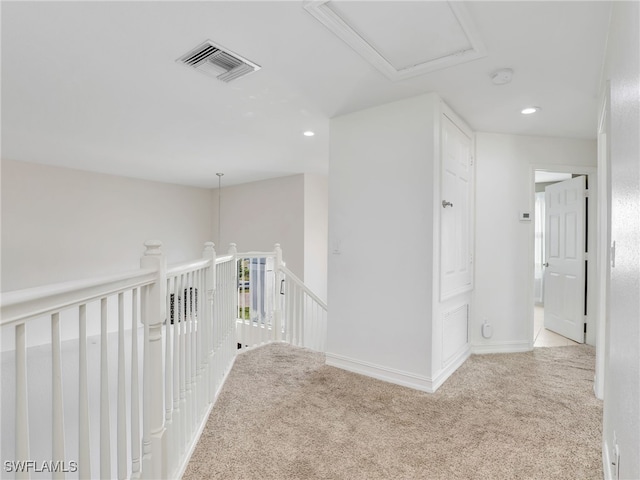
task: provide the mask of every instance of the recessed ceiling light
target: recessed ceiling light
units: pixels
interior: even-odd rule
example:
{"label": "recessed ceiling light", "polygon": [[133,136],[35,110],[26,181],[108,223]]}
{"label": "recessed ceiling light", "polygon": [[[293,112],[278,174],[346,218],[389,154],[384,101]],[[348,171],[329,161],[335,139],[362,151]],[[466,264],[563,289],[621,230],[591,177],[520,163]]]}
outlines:
{"label": "recessed ceiling light", "polygon": [[539,107],[534,107],[536,106],[532,107],[527,107],[521,110],[521,113],[525,115],[529,115],[537,112],[541,110],[541,108]]}
{"label": "recessed ceiling light", "polygon": [[316,134],[312,131],[305,131],[303,134],[304,136],[311,137],[315,135]]}

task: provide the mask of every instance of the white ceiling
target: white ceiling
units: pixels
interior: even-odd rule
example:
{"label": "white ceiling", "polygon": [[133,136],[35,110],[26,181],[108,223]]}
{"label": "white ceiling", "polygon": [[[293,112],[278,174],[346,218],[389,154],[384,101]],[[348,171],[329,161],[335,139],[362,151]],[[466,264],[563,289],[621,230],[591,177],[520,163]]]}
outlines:
{"label": "white ceiling", "polygon": [[[598,95],[611,3],[586,1],[550,2],[465,2],[466,10],[486,51],[486,57],[401,81],[391,81],[309,14],[299,1],[266,1],[250,2],[2,2],[2,158],[62,166],[147,179],[205,187],[217,187],[216,172],[224,172],[226,185],[304,172],[327,173],[330,117],[426,92],[436,92],[477,131],[587,138],[595,138]],[[407,48],[401,62],[419,58],[421,43],[414,39],[424,7],[423,2],[388,2],[333,3],[334,11],[346,14],[370,36],[376,37],[375,24],[380,23],[377,38],[392,39],[393,54],[401,54],[403,41]],[[261,66],[261,70],[227,84],[177,64],[176,59],[208,38]],[[488,75],[505,66],[514,70],[512,84],[493,86]],[[540,113],[523,117],[518,111],[529,104],[543,107]],[[371,21],[386,11],[387,22]],[[312,138],[301,136],[306,129],[317,132]]]}

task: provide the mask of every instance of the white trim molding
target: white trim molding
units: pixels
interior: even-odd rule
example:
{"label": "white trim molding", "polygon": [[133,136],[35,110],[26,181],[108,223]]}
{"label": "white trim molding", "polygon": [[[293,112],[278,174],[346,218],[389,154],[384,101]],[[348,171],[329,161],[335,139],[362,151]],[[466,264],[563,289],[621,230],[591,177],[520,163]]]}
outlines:
{"label": "white trim molding", "polygon": [[377,49],[362,36],[343,18],[331,7],[331,0],[309,0],[304,3],[304,9],[342,40],[367,61],[392,81],[402,80],[460,64],[487,56],[485,47],[470,16],[462,2],[452,1],[447,1],[452,16],[458,24],[462,33],[467,39],[470,47],[438,58],[428,59],[421,63],[404,68],[396,68],[389,60],[379,53]]}
{"label": "white trim molding", "polygon": [[471,354],[511,353],[516,353],[525,352],[533,350],[531,343],[527,341],[523,342],[517,341],[504,341],[502,342],[495,342],[488,344],[477,344],[471,346]]}
{"label": "white trim molding", "polygon": [[461,351],[461,353],[433,378],[378,365],[368,362],[346,357],[338,354],[326,353],[326,364],[331,366],[391,383],[422,391],[429,393],[434,393],[444,382],[470,355],[470,351],[468,348]]}
{"label": "white trim molding", "polygon": [[326,353],[326,364],[335,367],[345,370],[399,385],[430,393],[435,392],[431,378],[386,367],[355,359],[350,358],[340,355],[330,353]]}
{"label": "white trim molding", "polygon": [[603,476],[605,480],[614,480],[611,467],[612,466],[610,452],[608,443],[606,439],[604,439],[603,444],[602,450],[603,472]]}
{"label": "white trim molding", "polygon": [[432,381],[433,391],[435,392],[471,355],[471,350],[469,344],[466,344],[457,354],[453,356],[451,360],[447,363],[445,367],[438,372],[434,377]]}

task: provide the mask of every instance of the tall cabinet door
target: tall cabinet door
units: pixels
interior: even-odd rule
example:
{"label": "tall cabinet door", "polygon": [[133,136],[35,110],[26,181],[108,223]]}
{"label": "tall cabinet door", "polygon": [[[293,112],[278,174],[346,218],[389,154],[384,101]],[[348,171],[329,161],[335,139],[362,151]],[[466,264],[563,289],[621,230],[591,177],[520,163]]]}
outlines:
{"label": "tall cabinet door", "polygon": [[471,210],[472,206],[472,139],[453,123],[446,115],[442,115],[441,135],[441,202],[439,206],[441,223],[440,234],[440,301],[472,289],[472,258],[471,254],[472,240]]}

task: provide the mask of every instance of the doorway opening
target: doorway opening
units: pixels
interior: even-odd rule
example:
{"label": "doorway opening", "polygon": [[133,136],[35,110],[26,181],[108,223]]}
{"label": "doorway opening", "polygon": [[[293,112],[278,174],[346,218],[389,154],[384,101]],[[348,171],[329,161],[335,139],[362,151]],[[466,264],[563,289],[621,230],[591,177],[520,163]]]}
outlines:
{"label": "doorway opening", "polygon": [[592,172],[578,171],[564,168],[559,171],[534,169],[534,229],[533,310],[532,347],[553,347],[577,345],[584,343],[595,345],[595,316],[592,303],[590,277],[596,273],[589,259],[589,250],[594,251],[595,239],[588,225],[594,225],[593,212],[589,211],[590,193],[596,189],[589,189],[591,177],[595,177]]}

